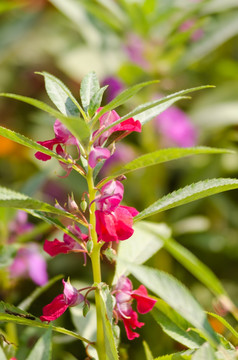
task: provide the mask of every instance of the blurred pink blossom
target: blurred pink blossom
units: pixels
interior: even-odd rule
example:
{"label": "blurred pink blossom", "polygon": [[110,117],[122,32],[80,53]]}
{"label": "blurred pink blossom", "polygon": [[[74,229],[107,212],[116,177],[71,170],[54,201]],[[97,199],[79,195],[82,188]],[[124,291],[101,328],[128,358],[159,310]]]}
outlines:
{"label": "blurred pink blossom", "polygon": [[114,76],[109,76],[105,78],[104,79],[102,83],[103,86],[107,85],[109,86],[105,93],[106,101],[106,102],[110,102],[111,101],[123,90],[124,90],[124,86],[120,80],[116,77]]}
{"label": "blurred pink blossom", "polygon": [[[182,25],[181,23],[180,29],[179,27],[180,32],[185,32],[190,30],[194,27],[195,23],[196,23],[194,19],[187,19]],[[200,28],[194,29],[191,34],[191,40],[195,42],[199,40],[203,37],[204,33],[204,31]]]}

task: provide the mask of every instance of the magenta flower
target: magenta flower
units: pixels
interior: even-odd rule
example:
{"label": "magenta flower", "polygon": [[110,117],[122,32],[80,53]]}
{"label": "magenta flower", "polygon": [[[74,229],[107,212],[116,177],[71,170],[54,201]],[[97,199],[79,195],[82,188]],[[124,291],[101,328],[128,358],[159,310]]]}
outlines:
{"label": "magenta flower", "polygon": [[137,311],[142,314],[144,314],[152,310],[156,302],[157,301],[149,297],[146,288],[141,284],[138,289],[134,291],[131,281],[126,277],[122,275],[119,279],[114,291],[113,292],[115,295],[116,301],[115,310],[117,315],[119,319],[123,321],[128,339],[132,340],[139,337],[139,333],[131,331],[143,326],[145,324],[138,321],[138,316],[137,312],[133,310],[131,305],[134,298],[137,303]]}
{"label": "magenta flower", "polygon": [[[59,239],[54,239],[54,241],[51,241],[45,240],[43,248],[51,257],[55,256],[59,254],[65,254],[73,252],[82,252],[84,251],[80,245],[80,244],[76,242],[73,238],[66,234],[64,234],[63,238],[63,242],[58,240]],[[68,229],[76,236],[81,240],[83,241],[87,241],[88,237],[88,235],[82,233],[79,227],[75,225],[74,227],[68,225]]]}
{"label": "magenta flower", "polygon": [[103,186],[101,190],[101,194],[95,200],[97,208],[95,212],[96,218],[96,229],[98,236],[98,241],[102,240],[106,242],[114,241],[125,240],[132,236],[134,231],[132,227],[133,225],[133,217],[137,215],[138,211],[132,207],[123,206],[119,206],[120,202],[121,202],[123,197],[124,189],[123,185],[118,181],[112,180],[107,183]]}
{"label": "magenta flower", "polygon": [[[180,32],[186,32],[192,30],[192,28],[195,26],[195,20],[193,19],[189,19],[184,22],[184,24],[183,22],[179,28]],[[204,31],[200,28],[196,29],[193,30],[195,31],[192,31],[191,36],[190,35],[192,41],[196,42],[197,41],[201,39],[199,38],[202,38],[204,34]]]}
{"label": "magenta flower", "polygon": [[[94,142],[94,146],[97,146],[102,147],[106,141],[112,133],[122,131],[127,133],[124,135],[127,135],[134,131],[137,132],[141,132],[141,124],[139,120],[134,120],[134,118],[130,118],[118,124],[106,131]],[[95,135],[102,130],[115,122],[120,119],[120,117],[115,110],[110,111],[104,114],[99,118],[100,126],[99,130],[98,130],[93,134]],[[99,108],[97,111],[99,112],[102,108]]]}
{"label": "magenta flower", "polygon": [[161,133],[169,144],[171,143],[183,147],[188,147],[196,145],[197,134],[196,130],[190,119],[183,111],[176,107],[172,106],[159,115],[155,120],[155,126],[159,133]]}
{"label": "magenta flower", "polygon": [[100,147],[94,147],[91,151],[89,155],[88,162],[91,168],[94,168],[97,164],[99,161],[108,159],[111,155],[110,151],[106,148]]}
{"label": "magenta flower", "polygon": [[36,244],[28,244],[28,247],[23,248],[19,249],[15,258],[9,269],[11,278],[30,278],[38,285],[42,286],[48,281],[48,277],[46,268],[46,264],[45,260],[39,252],[39,248]]}
{"label": "magenta flower", "polygon": [[[79,146],[79,142],[64,125],[57,119],[56,120],[54,124],[54,128],[55,138],[54,138],[50,140],[42,141],[38,141],[39,144],[49,149],[49,150],[53,150],[54,146],[57,145],[56,148],[56,153],[66,159],[72,159],[70,155],[66,153],[65,149],[63,149],[61,145],[73,145],[77,146],[79,153],[80,151]],[[47,161],[51,159],[51,156],[48,155],[41,152],[37,152],[36,151],[35,156],[38,160]],[[66,176],[68,176],[72,168],[71,165],[63,163],[64,162],[59,162],[60,164],[67,173]]]}
{"label": "magenta flower", "polygon": [[71,285],[69,281],[65,282],[66,281],[62,280],[64,287],[64,289],[63,294],[58,295],[50,304],[46,305],[43,309],[43,314],[44,315],[40,316],[41,321],[45,321],[49,322],[54,320],[61,316],[68,308],[68,307],[72,307],[77,305],[84,301],[84,296],[78,292],[78,290]]}

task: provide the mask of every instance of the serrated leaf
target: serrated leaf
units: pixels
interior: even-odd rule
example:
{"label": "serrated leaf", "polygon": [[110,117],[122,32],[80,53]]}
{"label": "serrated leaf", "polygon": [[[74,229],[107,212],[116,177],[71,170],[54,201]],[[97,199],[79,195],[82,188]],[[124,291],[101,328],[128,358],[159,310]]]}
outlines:
{"label": "serrated leaf", "polygon": [[156,304],[152,311],[152,315],[160,326],[162,327],[163,331],[176,341],[182,344],[191,349],[197,349],[203,344],[205,340],[200,337],[195,331],[189,330],[192,325],[188,322],[161,299],[158,299]]}
{"label": "serrated leaf", "polygon": [[190,323],[201,332],[206,339],[214,345],[218,345],[219,340],[216,334],[211,327],[208,321],[205,313],[197,301],[193,297],[186,287],[172,276],[166,273],[149,267],[130,264],[127,264],[132,274],[143,284],[161,298]]}
{"label": "serrated leaf", "polygon": [[216,360],[215,352],[212,347],[211,347],[209,343],[204,343],[201,347],[201,348],[196,351],[192,357],[192,360],[202,360],[206,359],[207,360]]}
{"label": "serrated leaf", "polygon": [[99,107],[100,107],[103,95],[108,86],[104,86],[104,87],[99,89],[92,97],[90,101],[90,103],[88,109],[88,113],[91,118]]}
{"label": "serrated leaf", "polygon": [[56,77],[46,72],[37,72],[37,74],[41,75],[44,77],[45,81],[45,87],[48,95],[51,100],[55,105],[61,113],[67,116],[76,116],[80,113],[79,108],[80,110],[80,106],[75,98],[72,94],[70,90],[66,87],[64,83]]}
{"label": "serrated leaf", "polygon": [[[158,251],[162,248],[165,239],[167,239],[171,236],[171,232],[166,224],[157,224],[143,221],[139,223],[134,226],[134,234],[126,241],[120,242],[118,250],[117,255],[116,269],[114,278],[113,283],[117,282],[118,278],[122,275],[129,275],[129,269],[127,266],[127,262],[140,265],[146,261]],[[155,234],[150,230],[154,230]]]}
{"label": "serrated leaf", "polygon": [[104,288],[100,290],[101,315],[103,324],[104,335],[106,352],[106,359],[109,360],[119,360],[115,341],[112,329],[112,321],[113,303],[112,296],[109,290],[108,286],[104,286]]}
{"label": "serrated leaf", "polygon": [[72,165],[72,162],[65,159],[56,153],[52,151],[32,140],[22,135],[4,127],[0,126],[0,135],[13,141],[32,149],[36,151],[39,151],[46,154],[51,156],[64,163],[70,164],[71,163]]}
{"label": "serrated leaf", "polygon": [[192,184],[171,193],[163,197],[141,212],[134,218],[135,222],[157,213],[163,211],[200,199],[222,192],[238,188],[238,179],[221,178],[219,179],[211,179]]}
{"label": "serrated leaf", "polygon": [[[105,113],[118,107],[123,104],[127,101],[139,91],[144,87],[155,83],[158,83],[158,81],[149,81],[147,82],[141,83],[131,87],[123,91],[110,102],[101,109],[99,113],[95,116],[94,122],[95,122]],[[118,121],[113,123],[112,126],[116,125],[116,124],[120,123],[120,119]],[[109,130],[110,127],[105,128]],[[130,117],[129,115],[126,119]]]}
{"label": "serrated leaf", "polygon": [[189,350],[190,351],[185,351],[181,352],[173,353],[169,355],[160,356],[155,358],[154,360],[191,360],[191,356],[192,352]]}
{"label": "serrated leaf", "polygon": [[[49,325],[43,322],[38,318],[33,315],[18,308],[12,305],[5,303],[2,300],[0,303],[0,322],[10,322],[15,323],[20,325],[29,326],[48,329],[50,328],[54,331],[63,334],[76,338],[87,343],[91,343],[89,342],[91,341],[74,332],[64,328],[56,326]],[[10,313],[6,313],[6,310],[10,312]],[[12,311],[13,314],[11,314]],[[15,314],[20,314],[18,315]]]}
{"label": "serrated leaf", "polygon": [[51,360],[52,350],[51,340],[52,336],[52,330],[49,328],[42,337],[40,337],[38,341],[37,341],[29,355],[26,360]]}
{"label": "serrated leaf", "polygon": [[146,167],[158,164],[177,159],[192,155],[207,154],[215,154],[230,153],[234,153],[227,149],[222,149],[206,147],[194,147],[192,148],[173,148],[163,149],[143,155],[131,161],[125,165],[110,177],[113,177]]}
{"label": "serrated leaf", "polygon": [[6,97],[18,100],[29,104],[48,113],[56,118],[57,118],[69,129],[73,135],[81,141],[85,140],[86,139],[90,136],[90,130],[88,126],[84,120],[78,117],[69,117],[65,116],[61,113],[48,105],[38,100],[23,96],[13,94],[5,93],[0,93],[0,96]]}
{"label": "serrated leaf", "polygon": [[80,90],[80,95],[82,104],[85,111],[88,111],[88,108],[90,104],[91,100],[96,93],[100,90],[100,85],[95,72],[90,72],[84,77],[81,83]]}
{"label": "serrated leaf", "polygon": [[219,280],[211,270],[204,264],[192,253],[187,249],[172,239],[168,239],[170,240],[165,241],[164,246],[167,251],[178,261],[186,268],[199,280],[206,285],[209,290],[210,290],[216,295],[226,294],[226,292]]}

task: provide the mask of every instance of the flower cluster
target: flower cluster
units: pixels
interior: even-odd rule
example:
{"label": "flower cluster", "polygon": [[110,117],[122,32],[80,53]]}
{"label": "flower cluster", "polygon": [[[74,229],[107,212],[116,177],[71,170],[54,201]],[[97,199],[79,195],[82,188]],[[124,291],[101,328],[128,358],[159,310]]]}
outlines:
{"label": "flower cluster", "polygon": [[141,314],[147,313],[152,310],[156,302],[156,300],[148,296],[146,288],[141,284],[138,289],[134,290],[131,281],[126,276],[121,276],[113,292],[115,296],[116,300],[115,311],[118,318],[123,321],[128,339],[132,340],[140,336],[137,332],[133,332],[136,328],[140,328],[145,324],[138,321],[138,316],[137,312],[132,309],[132,303],[135,298],[137,305],[137,311]]}
{"label": "flower cluster", "polygon": [[106,242],[125,240],[132,236],[134,231],[132,227],[133,225],[133,217],[137,215],[138,211],[134,207],[123,206],[119,205],[122,200],[124,191],[124,188],[120,181],[115,180],[111,180],[104,185],[101,189],[101,193],[95,200],[97,209],[95,213],[96,217],[96,229],[98,236],[98,241],[102,240]]}

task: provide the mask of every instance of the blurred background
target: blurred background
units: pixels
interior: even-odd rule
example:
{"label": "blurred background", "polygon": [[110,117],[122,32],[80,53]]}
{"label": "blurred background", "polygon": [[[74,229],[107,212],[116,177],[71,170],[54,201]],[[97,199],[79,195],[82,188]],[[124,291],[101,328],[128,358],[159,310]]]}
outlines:
{"label": "blurred background", "polygon": [[[9,92],[31,97],[50,103],[45,91],[43,78],[34,72],[47,71],[60,78],[78,99],[81,79],[90,71],[95,71],[102,85],[110,85],[103,98],[104,105],[122,90],[139,82],[157,79],[161,82],[145,88],[117,111],[122,116],[137,105],[183,89],[203,85],[214,85],[215,89],[208,89],[192,94],[192,99],[181,101],[144,126],[141,134],[132,134],[118,145],[112,161],[105,163],[100,176],[105,176],[114,168],[144,153],[167,147],[213,146],[237,150],[238,130],[238,0],[24,0],[0,0],[0,92]],[[63,237],[50,227],[20,213],[0,207],[0,274],[1,278],[0,295],[2,300],[18,305],[39,285],[59,274],[85,284],[91,283],[90,265],[83,266],[83,258],[76,254],[51,258],[42,252],[43,240]],[[151,221],[166,222],[172,229],[174,238],[210,267],[219,278],[236,304],[238,293],[237,277],[238,245],[238,191],[232,191],[171,210],[153,217]],[[124,184],[126,204],[135,207],[140,211],[163,195],[197,181],[217,177],[238,177],[238,154],[200,155],[152,167],[129,174]],[[77,174],[72,173],[66,178],[61,178],[63,171],[54,158],[48,163],[39,162],[33,152],[0,136],[0,184],[54,204],[56,198],[62,206],[72,190],[78,203],[86,186]],[[11,99],[0,98],[0,124],[37,141],[54,138],[53,127],[54,119],[30,106]],[[148,263],[153,266],[171,273],[187,285],[206,310],[213,310],[214,298],[209,291],[162,248]],[[147,324],[140,331],[156,356],[183,349],[162,332],[149,314],[142,319]],[[19,329],[9,324],[2,329],[19,345],[18,360],[23,360],[42,331],[34,329]],[[85,359],[84,348],[79,342],[56,335],[53,351],[53,360]],[[145,359],[140,338],[129,343],[122,329],[121,359]],[[29,310],[37,316],[41,315],[42,307],[63,290],[58,280],[46,293],[35,301]],[[77,325],[73,324],[69,312],[57,320],[57,324],[73,329]],[[111,281],[114,266],[105,261],[103,268],[104,281]],[[31,266],[34,255],[38,260],[41,277],[34,276]],[[17,267],[16,258],[26,266],[21,272]],[[226,331],[217,324],[213,322],[213,327],[222,332]]]}

